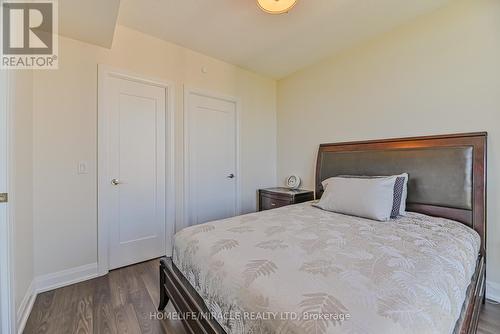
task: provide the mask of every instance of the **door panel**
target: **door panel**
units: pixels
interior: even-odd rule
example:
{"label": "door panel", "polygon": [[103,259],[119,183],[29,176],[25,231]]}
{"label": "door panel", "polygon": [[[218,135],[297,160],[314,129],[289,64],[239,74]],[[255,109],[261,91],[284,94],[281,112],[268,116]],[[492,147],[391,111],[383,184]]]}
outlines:
{"label": "door panel", "polygon": [[189,97],[188,124],[188,177],[189,181],[188,225],[192,225],[230,217],[237,215],[237,190],[236,159],[237,155],[236,104],[230,101],[213,97],[190,93]]}
{"label": "door panel", "polygon": [[119,179],[123,180],[119,187],[120,243],[126,243],[142,238],[150,237],[155,235],[155,226],[151,224],[136,224],[141,221],[150,222],[155,221],[156,207],[156,140],[155,136],[156,124],[156,101],[152,99],[120,94],[119,143]]}
{"label": "door panel", "polygon": [[110,78],[111,101],[110,106],[109,170],[110,204],[110,270],[119,267],[165,255],[165,120],[166,90],[162,88],[119,78]]}

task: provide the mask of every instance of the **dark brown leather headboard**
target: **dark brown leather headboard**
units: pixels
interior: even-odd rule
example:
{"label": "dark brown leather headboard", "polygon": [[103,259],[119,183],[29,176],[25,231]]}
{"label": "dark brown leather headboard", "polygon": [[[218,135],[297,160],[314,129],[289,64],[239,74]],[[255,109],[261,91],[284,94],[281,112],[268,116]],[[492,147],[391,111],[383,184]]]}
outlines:
{"label": "dark brown leather headboard", "polygon": [[407,210],[452,219],[463,223],[473,228],[480,234],[482,241],[481,254],[485,255],[486,239],[486,151],[487,133],[462,134],[355,142],[327,144],[320,145],[316,170],[316,197],[320,198],[323,192],[321,182],[330,177],[341,175],[392,175],[408,172],[410,176],[408,188]]}

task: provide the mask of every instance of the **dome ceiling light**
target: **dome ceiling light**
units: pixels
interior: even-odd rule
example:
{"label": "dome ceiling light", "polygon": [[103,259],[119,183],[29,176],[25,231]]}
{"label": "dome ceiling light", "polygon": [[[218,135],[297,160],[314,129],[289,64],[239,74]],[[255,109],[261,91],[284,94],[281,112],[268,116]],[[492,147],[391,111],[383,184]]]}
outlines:
{"label": "dome ceiling light", "polygon": [[262,10],[270,14],[281,14],[286,13],[291,9],[292,9],[297,2],[297,0],[257,0],[258,4]]}

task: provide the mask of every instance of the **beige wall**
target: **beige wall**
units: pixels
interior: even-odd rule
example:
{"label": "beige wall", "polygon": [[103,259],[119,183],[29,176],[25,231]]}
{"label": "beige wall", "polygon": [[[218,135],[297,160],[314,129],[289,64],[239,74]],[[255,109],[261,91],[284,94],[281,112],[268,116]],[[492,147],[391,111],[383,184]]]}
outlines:
{"label": "beige wall", "polygon": [[[60,37],[60,69],[56,71],[37,71],[34,76],[34,180],[35,250],[35,275],[42,275],[97,262],[97,71],[97,64],[105,64],[139,74],[173,82],[175,86],[175,119],[177,224],[182,226],[183,122],[183,85],[207,90],[240,98],[242,103],[241,122],[241,148],[242,208],[244,212],[254,211],[256,207],[256,188],[272,185],[276,183],[276,82],[228,64],[124,27],[118,26],[111,50]],[[77,175],[77,164],[79,160],[89,161],[89,175]],[[201,72],[201,66],[207,67],[207,74]]]}
{"label": "beige wall", "polygon": [[312,66],[278,82],[278,182],[282,183],[287,174],[296,173],[304,178],[306,188],[313,189],[315,160],[318,144],[327,142],[477,131],[489,131],[488,226],[488,270],[489,292],[500,296],[500,202],[499,183],[500,155],[498,151],[500,144],[500,0],[461,0],[453,3],[448,7],[426,16],[338,56]]}
{"label": "beige wall", "polygon": [[14,277],[13,281],[15,298],[15,310],[19,315],[19,310],[23,303],[25,296],[30,296],[33,291],[30,288],[34,278],[33,221],[33,172],[32,168],[33,164],[32,158],[33,154],[32,128],[33,116],[33,76],[32,71],[10,71],[10,105],[12,112],[11,126],[13,142],[13,152],[11,163],[12,196],[14,205],[12,212],[12,222],[14,230],[13,244],[14,250]]}

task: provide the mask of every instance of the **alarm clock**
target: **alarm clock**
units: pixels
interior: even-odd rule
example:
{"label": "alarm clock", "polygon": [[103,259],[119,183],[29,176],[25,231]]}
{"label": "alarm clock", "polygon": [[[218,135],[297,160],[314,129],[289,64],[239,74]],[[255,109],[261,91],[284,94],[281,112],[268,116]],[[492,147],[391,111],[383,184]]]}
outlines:
{"label": "alarm clock", "polygon": [[295,189],[299,188],[301,181],[300,177],[296,175],[290,175],[286,180],[286,186],[291,189]]}

